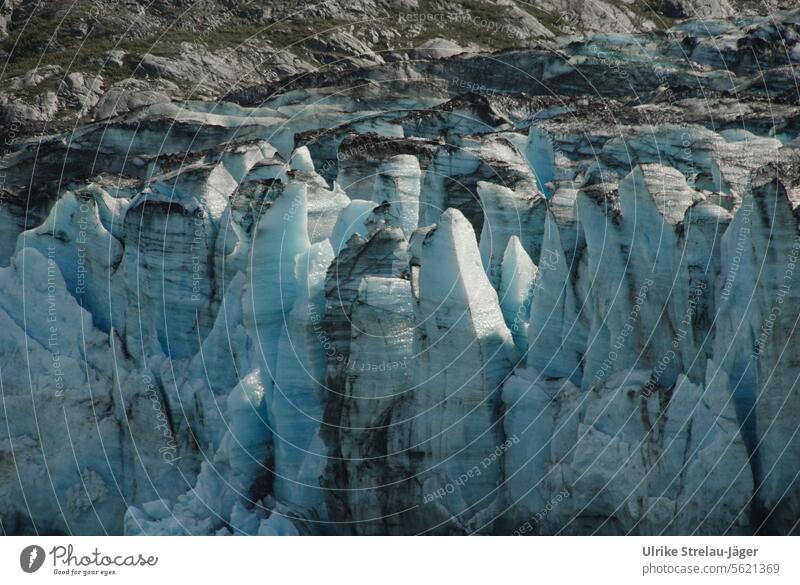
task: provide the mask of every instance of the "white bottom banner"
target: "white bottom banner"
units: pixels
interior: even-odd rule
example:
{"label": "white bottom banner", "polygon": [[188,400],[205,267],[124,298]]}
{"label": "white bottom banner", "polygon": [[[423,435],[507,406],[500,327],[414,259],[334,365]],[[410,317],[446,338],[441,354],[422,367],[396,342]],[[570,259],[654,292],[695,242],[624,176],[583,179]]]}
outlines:
{"label": "white bottom banner", "polygon": [[535,537],[527,538],[505,537],[464,538],[452,537],[311,537],[297,538],[243,537],[29,537],[0,538],[0,575],[3,583],[23,584],[48,582],[138,584],[181,579],[183,583],[240,583],[254,578],[266,583],[385,584],[433,583],[546,582],[551,579],[573,583],[580,579],[614,583],[653,582],[742,583],[800,583],[800,561],[797,550],[798,540],[790,537]]}

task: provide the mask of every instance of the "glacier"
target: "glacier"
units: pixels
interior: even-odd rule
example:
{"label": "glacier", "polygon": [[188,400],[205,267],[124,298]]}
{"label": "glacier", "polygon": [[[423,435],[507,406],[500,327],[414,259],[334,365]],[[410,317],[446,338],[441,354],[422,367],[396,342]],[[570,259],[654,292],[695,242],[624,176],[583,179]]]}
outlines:
{"label": "glacier", "polygon": [[[345,72],[314,72],[274,85],[244,88],[217,102],[187,101],[150,104],[58,134],[21,141],[0,158],[0,526],[6,534],[293,535],[512,534],[524,525],[530,534],[800,534],[800,136],[800,103],[790,70],[799,62],[800,11],[795,8],[747,24],[718,20],[716,27],[741,35],[721,60],[708,28],[679,23],[665,34],[598,35],[548,48],[384,61]],[[777,30],[793,50],[758,41]],[[752,68],[752,51],[764,70]]]}

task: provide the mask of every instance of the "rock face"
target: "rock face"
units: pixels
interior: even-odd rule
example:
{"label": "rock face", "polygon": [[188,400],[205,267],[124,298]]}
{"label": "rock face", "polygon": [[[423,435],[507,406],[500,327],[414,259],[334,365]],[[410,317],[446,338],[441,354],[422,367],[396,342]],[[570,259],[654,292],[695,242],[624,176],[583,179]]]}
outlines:
{"label": "rock face", "polygon": [[665,16],[672,18],[722,18],[736,14],[733,7],[727,0],[663,0],[662,7],[662,11]]}
{"label": "rock face", "polygon": [[[319,68],[332,72],[385,64],[445,59],[464,53],[514,47],[534,47],[546,42],[556,48],[556,37],[603,33],[633,34],[667,28],[678,18],[752,17],[778,9],[777,4],[753,0],[665,0],[660,6],[657,0],[525,0],[454,0],[448,3],[411,0],[329,0],[320,4],[306,0],[234,2],[206,2],[187,10],[181,1],[167,0],[155,3],[76,0],[68,6],[56,0],[1,0],[0,5],[0,50],[9,64],[4,68],[0,93],[0,138],[8,140],[21,136],[67,130],[82,122],[106,119],[144,105],[179,99],[215,99],[259,83],[284,83],[288,76],[308,74]],[[700,49],[719,59],[737,39],[729,36],[721,53],[709,38]],[[787,37],[775,30],[771,42]],[[470,89],[462,77],[452,83]]]}
{"label": "rock face", "polygon": [[[5,533],[252,534],[795,534],[800,513],[800,408],[798,334],[800,259],[800,103],[789,72],[798,60],[799,10],[728,20],[685,21],[663,32],[590,36],[551,46],[439,57],[451,44],[431,43],[414,60],[389,51],[378,54],[354,31],[314,46],[331,68],[242,89],[221,100],[170,101],[169,86],[99,95],[94,76],[72,74],[31,116],[63,106],[102,118],[65,133],[9,143],[0,160],[0,522]],[[183,59],[156,54],[142,65],[173,83],[206,69],[222,79],[221,61],[198,52]],[[8,91],[44,84],[64,72],[49,68],[20,77]],[[346,17],[354,7],[329,1],[312,7],[319,18]],[[617,4],[596,3],[582,16],[587,23],[606,8],[623,22],[634,14]],[[282,19],[283,4],[253,18]],[[374,3],[377,11],[402,4],[412,11],[423,3]],[[505,12],[519,14],[516,3],[497,2]],[[553,0],[541,10],[560,10],[563,3]],[[726,4],[708,3],[711,17]]]}

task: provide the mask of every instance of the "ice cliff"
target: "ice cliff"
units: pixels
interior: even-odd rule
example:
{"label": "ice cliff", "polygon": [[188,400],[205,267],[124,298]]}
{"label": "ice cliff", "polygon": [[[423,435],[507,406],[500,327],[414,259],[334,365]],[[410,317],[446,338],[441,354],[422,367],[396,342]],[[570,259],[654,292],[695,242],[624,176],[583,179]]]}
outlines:
{"label": "ice cliff", "polygon": [[597,36],[561,47],[382,63],[336,75],[321,72],[238,92],[224,102],[186,101],[150,105],[60,134],[20,142],[0,159],[0,525],[5,533],[148,534],[507,534],[605,534],[786,534],[800,531],[800,356],[797,328],[800,311],[800,103],[792,72],[800,58],[800,12],[794,9],[766,19],[686,22],[664,33]]}

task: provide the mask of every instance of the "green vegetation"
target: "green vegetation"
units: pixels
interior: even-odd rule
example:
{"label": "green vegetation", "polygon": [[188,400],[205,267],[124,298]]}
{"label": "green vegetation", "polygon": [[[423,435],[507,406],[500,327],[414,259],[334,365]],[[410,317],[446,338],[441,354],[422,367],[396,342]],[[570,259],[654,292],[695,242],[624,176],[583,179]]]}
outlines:
{"label": "green vegetation", "polygon": [[250,24],[245,24],[201,32],[181,30],[162,30],[143,38],[122,38],[109,32],[101,34],[92,29],[85,38],[79,38],[69,29],[78,19],[71,23],[65,22],[57,28],[58,20],[50,21],[44,16],[34,16],[17,34],[0,43],[0,47],[8,56],[2,78],[7,79],[23,74],[34,68],[49,65],[58,65],[66,70],[100,72],[107,81],[113,82],[131,77],[136,58],[126,59],[122,67],[108,63],[103,67],[103,55],[112,50],[120,50],[135,57],[140,57],[146,53],[168,57],[179,56],[183,42],[201,43],[212,51],[236,47],[249,39],[268,41],[276,50],[287,48],[307,60],[311,55],[301,41],[347,23],[332,20],[308,19],[264,27]]}
{"label": "green vegetation", "polygon": [[[119,49],[133,53],[156,52],[157,46],[153,45],[154,40],[140,39],[120,39],[111,35],[101,36],[91,33],[83,39],[61,32],[67,30],[68,22],[56,29],[54,24],[39,16],[31,19],[23,29],[18,30],[17,34],[2,42],[0,46],[8,56],[2,76],[5,79],[21,75],[34,68],[49,65],[57,65],[69,71],[98,71],[102,64],[102,57],[108,50]],[[102,74],[109,79],[116,78],[122,79],[130,76],[132,70],[126,66],[121,67],[110,65],[103,68]]]}
{"label": "green vegetation", "polygon": [[[399,46],[411,47],[436,37],[448,38],[462,45],[476,44],[495,49],[520,45],[519,40],[510,35],[506,27],[510,21],[509,9],[488,4],[483,0],[453,0],[446,4],[432,0],[420,0],[418,11],[392,14],[387,18],[363,23],[330,20],[317,17],[286,20],[265,27],[252,24],[246,12],[239,12],[226,19],[220,28],[196,32],[155,26],[153,31],[136,37],[124,34],[108,25],[93,28],[83,37],[93,19],[88,4],[75,10],[57,3],[46,3],[25,23],[17,23],[11,37],[0,43],[0,49],[8,55],[1,78],[6,79],[23,74],[37,66],[58,65],[69,71],[100,72],[107,81],[112,82],[131,77],[137,58],[146,53],[170,57],[178,56],[183,42],[200,42],[212,51],[237,46],[249,38],[268,43],[277,50],[289,50],[308,61],[315,61],[318,56],[307,47],[306,39],[339,28],[352,29],[356,35],[369,27],[384,27],[398,31],[404,41],[396,42]],[[672,26],[676,21],[661,15],[661,0],[637,0],[629,5],[623,0],[608,0],[613,4],[634,13],[634,18],[652,21],[660,28]],[[565,21],[560,13],[546,11],[534,5],[535,0],[515,0],[518,7],[529,13],[553,33],[559,34]],[[130,55],[122,66],[110,64],[103,66],[103,55],[113,49],[119,49]],[[378,45],[377,50],[390,48]]]}

